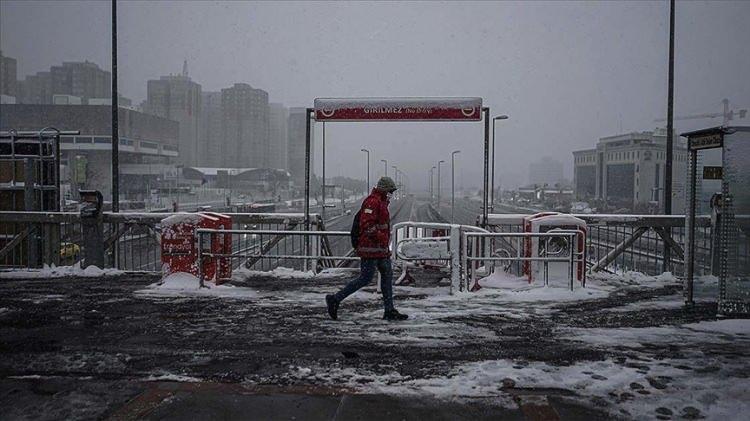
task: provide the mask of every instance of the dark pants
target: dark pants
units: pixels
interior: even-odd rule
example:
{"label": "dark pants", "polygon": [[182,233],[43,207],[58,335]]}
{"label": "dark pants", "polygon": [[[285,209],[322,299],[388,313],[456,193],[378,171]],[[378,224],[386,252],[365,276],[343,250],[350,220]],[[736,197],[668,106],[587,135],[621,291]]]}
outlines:
{"label": "dark pants", "polygon": [[390,258],[376,258],[368,259],[362,258],[360,268],[361,271],[359,277],[351,281],[342,289],[334,295],[335,299],[340,302],[353,293],[370,283],[374,276],[376,268],[381,273],[381,285],[385,311],[393,310],[392,283],[392,279],[393,275]]}

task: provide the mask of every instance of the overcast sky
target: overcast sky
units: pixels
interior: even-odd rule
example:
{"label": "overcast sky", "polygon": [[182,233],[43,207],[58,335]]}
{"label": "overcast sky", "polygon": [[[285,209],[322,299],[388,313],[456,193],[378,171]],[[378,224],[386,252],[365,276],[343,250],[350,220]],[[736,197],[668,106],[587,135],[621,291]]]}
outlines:
{"label": "overcast sky", "polygon": [[[311,106],[314,97],[397,96],[481,96],[494,114],[508,114],[510,119],[497,124],[498,172],[509,183],[526,181],[530,159],[545,155],[564,161],[567,177],[572,175],[572,150],[592,147],[599,137],[631,131],[652,130],[666,113],[669,2],[455,2],[377,3],[122,1],[118,5],[120,92],[138,103],[146,97],[146,80],[181,71],[183,59],[188,59],[190,76],[206,90],[218,90],[240,81],[268,91],[271,101],[291,106]],[[750,108],[750,1],[724,2],[677,2],[676,25],[676,115],[721,111],[723,97],[739,108]],[[428,169],[442,158],[449,162],[451,150],[460,149],[457,178],[467,185],[481,185],[482,123],[340,123],[327,125],[328,175],[364,176],[362,147],[372,150],[373,177],[380,159],[387,159],[409,173],[413,184],[426,184]],[[19,79],[64,61],[90,60],[110,70],[110,6],[108,1],[82,2],[65,1],[39,2],[3,0],[0,4],[0,50],[18,60]],[[721,124],[721,119],[678,121],[678,131]]]}

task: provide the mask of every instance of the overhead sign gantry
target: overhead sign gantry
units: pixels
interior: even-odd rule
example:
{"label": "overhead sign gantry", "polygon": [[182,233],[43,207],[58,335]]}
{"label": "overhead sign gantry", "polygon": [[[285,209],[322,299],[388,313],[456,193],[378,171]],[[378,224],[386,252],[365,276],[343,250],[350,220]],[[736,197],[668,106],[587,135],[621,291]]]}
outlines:
{"label": "overhead sign gantry", "polygon": [[490,109],[482,106],[482,97],[450,97],[446,98],[434,97],[408,98],[398,97],[396,98],[318,98],[314,100],[314,108],[308,108],[306,115],[305,195],[304,211],[305,215],[305,229],[309,231],[310,221],[310,188],[311,124],[313,120],[322,122],[391,121],[429,121],[484,122],[484,159],[483,224],[486,224],[489,206],[488,202],[489,174],[489,133]]}

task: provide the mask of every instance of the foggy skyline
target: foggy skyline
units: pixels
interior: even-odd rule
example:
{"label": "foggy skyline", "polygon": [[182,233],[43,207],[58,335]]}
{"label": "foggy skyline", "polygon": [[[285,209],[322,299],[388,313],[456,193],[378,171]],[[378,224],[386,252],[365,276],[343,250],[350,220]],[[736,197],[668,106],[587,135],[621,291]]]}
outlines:
{"label": "foggy skyline", "polygon": [[[118,2],[119,91],[137,104],[146,97],[146,80],[181,71],[183,59],[188,59],[190,77],[211,92],[240,81],[268,91],[271,102],[310,107],[315,97],[402,96],[481,96],[494,115],[508,114],[511,119],[497,123],[497,177],[513,172],[525,183],[529,163],[547,155],[564,163],[566,177],[571,177],[572,150],[591,148],[600,137],[666,125],[653,121],[666,115],[668,24],[668,1],[659,2],[549,3],[463,3]],[[720,111],[722,98],[728,98],[736,109],[750,105],[749,2],[677,2],[676,21],[675,116]],[[457,159],[457,183],[481,186],[482,123],[340,123],[327,125],[327,175],[363,178],[364,156],[359,149],[370,148],[372,177],[380,175],[383,158],[405,170],[415,187],[426,186],[428,169],[442,158],[449,162],[451,150],[462,149]],[[0,50],[18,60],[18,79],[66,61],[91,61],[110,71],[110,2],[31,2],[3,1],[0,5]],[[721,119],[675,121],[677,132],[722,124]],[[320,175],[320,123],[316,135],[316,173]],[[750,125],[747,119],[732,124]]]}

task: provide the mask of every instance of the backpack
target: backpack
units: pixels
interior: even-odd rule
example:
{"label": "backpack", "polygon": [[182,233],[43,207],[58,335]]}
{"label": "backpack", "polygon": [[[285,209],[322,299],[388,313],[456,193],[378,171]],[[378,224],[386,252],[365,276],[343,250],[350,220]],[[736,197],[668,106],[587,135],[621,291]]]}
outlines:
{"label": "backpack", "polygon": [[361,208],[354,216],[350,232],[350,238],[352,247],[356,249],[357,247],[360,234],[360,222]]}

